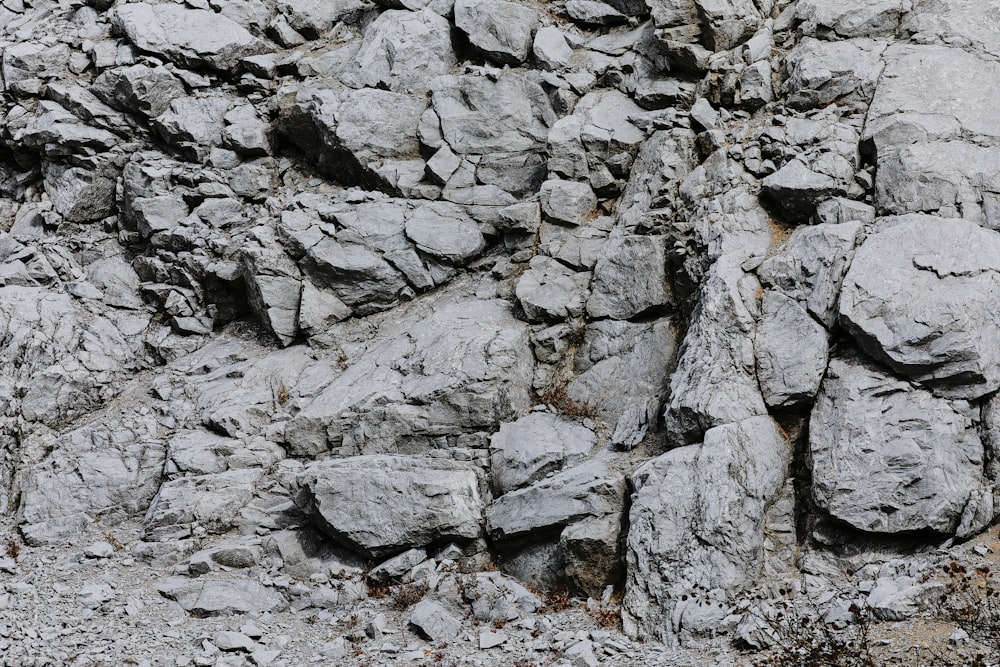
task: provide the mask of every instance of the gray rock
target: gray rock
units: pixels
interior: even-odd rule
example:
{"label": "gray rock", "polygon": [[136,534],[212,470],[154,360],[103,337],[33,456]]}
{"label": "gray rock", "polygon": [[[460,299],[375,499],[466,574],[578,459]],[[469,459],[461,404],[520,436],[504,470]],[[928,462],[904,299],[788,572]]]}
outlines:
{"label": "gray rock", "polygon": [[[626,589],[623,608],[623,626],[628,635],[670,641],[674,638],[713,631],[728,612],[727,597],[751,585],[763,568],[764,516],[784,484],[791,460],[791,448],[772,419],[763,415],[708,430],[702,444],[678,448],[642,465],[633,475],[634,492],[629,517]],[[706,598],[716,609],[704,608]]]}
{"label": "gray rock", "polygon": [[628,22],[628,17],[607,3],[596,0],[566,0],[566,13],[573,20],[582,24],[599,26],[620,24]]}
{"label": "gray rock", "polygon": [[831,176],[813,171],[799,160],[793,159],[776,172],[766,177],[762,184],[762,191],[790,221],[797,222],[807,219],[814,211],[818,203],[833,196],[847,194],[841,185]]}
{"label": "gray rock", "polygon": [[377,582],[384,582],[401,578],[427,559],[427,553],[422,547],[408,550],[381,563],[369,572],[368,579]]}
{"label": "gray rock", "polygon": [[587,298],[587,288],[591,279],[591,272],[576,272],[557,261],[543,256],[535,256],[531,261],[528,269],[521,277],[516,286],[516,296],[529,321],[557,321],[581,315],[584,311]]}
{"label": "gray rock", "polygon": [[487,530],[494,539],[507,539],[555,527],[561,527],[588,516],[597,517],[620,512],[624,502],[624,477],[612,468],[612,456],[603,453],[586,463],[563,471],[529,487],[506,493],[486,509]]}
{"label": "gray rock", "polygon": [[358,53],[341,77],[342,81],[354,87],[386,87],[390,90],[400,91],[425,89],[434,76],[448,74],[455,63],[455,55],[452,49],[448,20],[428,10],[417,12],[390,10],[381,14],[368,28]]}
{"label": "gray rock", "polygon": [[[405,94],[373,89],[349,90],[324,88],[308,85],[290,91],[283,110],[285,130],[298,145],[315,160],[322,171],[346,184],[360,184],[370,188],[396,190],[397,182],[386,176],[383,168],[386,164],[419,159],[418,125],[426,107],[426,101]],[[423,164],[420,160],[419,173],[423,174]]]}
{"label": "gray rock", "polygon": [[585,183],[553,179],[542,183],[539,193],[542,211],[549,219],[566,224],[579,225],[584,223],[590,216],[594,215],[597,204],[597,198],[590,186]]}
{"label": "gray rock", "polygon": [[713,427],[736,422],[767,413],[756,375],[752,338],[757,314],[756,293],[760,283],[740,269],[738,257],[724,256],[712,267],[701,289],[700,301],[681,349],[679,362],[670,382],[671,397],[665,413],[666,425],[673,446],[699,441],[704,432]]}
{"label": "gray rock", "polygon": [[[334,446],[347,454],[366,453],[424,452],[454,443],[463,433],[494,432],[502,422],[513,420],[530,408],[532,357],[525,324],[514,319],[505,301],[457,299],[453,294],[441,294],[397,310],[381,320],[381,340],[364,350],[350,351],[344,368],[331,373],[329,366],[320,366],[328,381],[285,426],[285,445],[300,455],[314,455]],[[366,386],[366,392],[357,393],[357,386]],[[485,446],[487,436],[482,434],[480,442]]]}
{"label": "gray rock", "polygon": [[606,244],[594,269],[590,298],[587,303],[587,314],[593,318],[610,317],[616,319],[629,319],[640,315],[647,311],[668,306],[673,302],[673,294],[667,274],[667,262],[666,241],[663,236],[613,236]]}
{"label": "gray rock", "polygon": [[86,222],[100,219],[111,215],[115,209],[116,180],[120,171],[112,164],[106,163],[92,169],[69,167],[55,163],[49,163],[44,170],[44,185],[56,211],[69,222]]}
{"label": "gray rock", "polygon": [[367,8],[366,4],[360,0],[280,0],[277,4],[279,10],[286,18],[289,26],[310,39],[317,39],[327,33],[339,22],[360,14]]}
{"label": "gray rock", "polygon": [[826,0],[801,0],[795,7],[795,20],[800,22],[799,30],[805,34],[833,40],[846,38],[883,36],[892,37],[896,35],[905,6],[896,0],[838,0],[834,2]]}
{"label": "gray rock", "polygon": [[858,222],[843,222],[838,224],[829,223],[795,229],[782,252],[762,263],[757,272],[762,282],[795,299],[828,328],[835,324],[839,312],[839,296],[844,277],[853,260],[855,248],[860,242],[862,234],[862,224]]}
{"label": "gray rock", "polygon": [[573,51],[562,32],[554,26],[546,26],[537,30],[533,42],[532,51],[536,63],[546,70],[556,70],[566,65],[573,56]]}
{"label": "gray rock", "polygon": [[900,214],[925,212],[944,217],[961,217],[994,230],[1000,229],[1000,197],[996,194],[1000,187],[1000,169],[996,168],[999,148],[978,146],[962,141],[923,142],[885,149],[879,155],[876,176],[876,202],[880,214]]}
{"label": "gray rock", "polygon": [[200,527],[211,533],[223,533],[234,527],[239,513],[253,497],[255,484],[263,474],[258,469],[236,469],[214,474],[176,478],[163,483],[149,507],[143,520],[143,538],[150,541],[172,540],[190,536],[195,528]]}
{"label": "gray rock", "polygon": [[821,107],[834,103],[842,106],[864,110],[871,101],[885,64],[883,58],[886,47],[884,42],[866,39],[827,42],[806,37],[789,53],[785,61],[787,77],[783,85],[783,92],[787,95],[788,103],[795,108],[806,109]]}
{"label": "gray rock", "polygon": [[414,547],[421,547],[445,539],[475,539],[481,535],[481,515],[484,502],[480,492],[480,481],[475,466],[441,459],[376,455],[316,462],[307,467],[299,481],[308,494],[307,501],[319,526],[338,542],[368,555],[379,556]]}
{"label": "gray rock", "polygon": [[[996,62],[984,59],[962,49],[927,45],[912,46],[899,44],[891,46],[885,53],[886,67],[869,110],[862,139],[873,142],[880,152],[883,147],[922,141],[977,137],[992,142],[1000,138],[1000,129],[991,121],[1000,110],[1000,100],[982,87],[981,82],[996,76],[1000,67]],[[948,90],[948,95],[936,95],[928,100],[927,90]]]}
{"label": "gray rock", "polygon": [[809,439],[813,478],[812,495],[820,507],[838,519],[862,530],[886,533],[928,529],[944,533],[954,533],[971,495],[983,474],[983,447],[967,406],[940,398],[899,380],[859,357],[833,358],[810,418]]}
{"label": "gray rock", "polygon": [[534,34],[539,25],[539,15],[535,10],[527,6],[501,0],[456,0],[454,7],[454,21],[456,26],[465,33],[473,47],[487,57],[501,64],[519,65],[527,59],[530,53]]}
{"label": "gray rock", "polygon": [[202,577],[195,579],[184,577],[170,577],[155,586],[160,594],[169,599],[177,601],[185,611],[198,618],[240,614],[256,614],[279,611],[287,607],[287,602],[281,594],[254,581],[241,577]]}
{"label": "gray rock", "polygon": [[117,29],[139,48],[189,67],[207,66],[230,71],[243,58],[261,53],[264,48],[246,29],[222,15],[202,9],[194,9],[174,4],[149,4],[141,2],[117,6],[113,11],[112,20]]}
{"label": "gray rock", "polygon": [[514,422],[502,425],[499,431],[491,437],[491,467],[493,483],[498,495],[538,481],[553,472],[582,463],[587,457],[596,442],[596,435],[589,428],[548,412],[534,412]]}
{"label": "gray rock", "polygon": [[593,412],[609,426],[611,445],[625,449],[632,449],[644,439],[649,429],[657,424],[667,395],[670,378],[676,362],[678,343],[672,320],[665,318],[646,323],[636,323],[612,320],[598,321],[589,326],[585,336],[585,345],[577,359],[578,376],[570,381],[565,393],[574,405]]}
{"label": "gray rock", "polygon": [[228,631],[218,631],[212,637],[212,641],[217,647],[223,651],[239,651],[250,652],[256,647],[252,639],[240,632]]}
{"label": "gray rock", "polygon": [[415,243],[418,249],[438,258],[458,264],[463,264],[475,257],[485,248],[485,240],[476,223],[465,215],[452,216],[441,214],[445,212],[427,207],[418,207],[407,220],[405,229],[407,237]]}
{"label": "gray rock", "polygon": [[894,370],[947,396],[972,399],[1000,388],[1000,356],[997,352],[997,338],[1000,334],[1000,314],[993,299],[1000,278],[995,257],[1000,248],[1000,235],[967,221],[915,215],[884,219],[858,250],[843,285],[840,302],[841,319],[865,350],[888,363]]}
{"label": "gray rock", "polygon": [[522,75],[504,72],[495,81],[479,76],[444,76],[434,79],[431,86],[433,108],[439,118],[441,135],[454,152],[461,155],[538,150],[544,146],[549,128],[557,119],[550,102],[540,86]]}
{"label": "gray rock", "polygon": [[583,519],[566,527],[560,535],[560,547],[565,564],[565,574],[571,585],[575,590],[591,597],[598,598],[605,589],[620,582],[624,573],[622,547],[623,514],[610,514],[602,517],[592,517]]}
{"label": "gray rock", "polygon": [[825,371],[828,358],[828,335],[826,329],[816,321],[794,300],[778,292],[767,291],[762,301],[760,322],[756,331],[754,346],[757,362],[757,375],[765,402],[772,407],[788,407],[811,401],[818,390]]}
{"label": "gray rock", "polygon": [[161,115],[169,108],[171,101],[185,95],[185,90],[181,81],[162,65],[154,68],[144,65],[135,65],[127,67],[107,69],[97,77],[91,87],[91,91],[104,102],[117,109],[139,113],[151,118]]}
{"label": "gray rock", "polygon": [[433,641],[446,642],[453,641],[458,638],[462,631],[461,622],[447,611],[441,604],[432,600],[421,600],[414,608],[409,617],[409,622],[418,628],[425,635]]}

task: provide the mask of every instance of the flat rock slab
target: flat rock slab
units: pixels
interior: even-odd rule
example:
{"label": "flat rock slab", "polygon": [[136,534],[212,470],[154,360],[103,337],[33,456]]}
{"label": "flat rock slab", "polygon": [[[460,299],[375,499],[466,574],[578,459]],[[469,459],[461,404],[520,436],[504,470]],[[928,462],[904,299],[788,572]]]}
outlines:
{"label": "flat rock slab", "polygon": [[496,62],[502,64],[519,65],[527,59],[530,53],[534,34],[540,22],[538,12],[525,5],[499,0],[457,0],[454,9],[456,26],[465,33],[474,48]]}
{"label": "flat rock slab", "polygon": [[445,539],[472,540],[481,534],[483,501],[477,469],[473,465],[432,458],[374,455],[322,461],[310,465],[299,480],[308,494],[308,502],[320,527],[343,545],[372,556],[382,556],[411,547],[421,547]]}
{"label": "flat rock slab", "polygon": [[978,488],[983,473],[983,447],[967,405],[951,402],[901,381],[862,357],[840,357],[832,360],[810,418],[809,435],[814,497],[818,505],[834,517],[862,530],[883,533],[926,530],[950,533],[955,532],[973,490]]}
{"label": "flat rock slab", "polygon": [[914,214],[881,220],[876,231],[861,245],[844,280],[840,303],[840,318],[866,351],[889,364],[894,370],[949,397],[970,399],[984,396],[1000,387],[1000,234],[964,220]]}
{"label": "flat rock slab", "polygon": [[1000,63],[983,59],[963,49],[929,45],[893,45],[885,52],[886,68],[876,90],[867,118],[863,139],[873,141],[880,151],[885,146],[908,144],[918,141],[955,139],[975,136],[990,142],[1000,141],[1000,126],[996,122],[1000,109],[1000,99],[989,86],[982,85],[983,81],[994,81],[1000,77]]}
{"label": "flat rock slab", "polygon": [[193,616],[202,618],[212,616],[259,613],[280,611],[287,607],[287,602],[281,594],[256,582],[240,577],[215,577],[206,576],[193,579],[186,577],[170,577],[158,584],[156,588],[166,598],[174,600]]}
{"label": "flat rock slab", "polygon": [[596,442],[596,436],[592,430],[569,419],[547,412],[535,412],[511,423],[504,424],[491,440],[492,476],[497,492],[503,493],[540,480],[550,473],[562,468],[583,462]]}
{"label": "flat rock slab", "polygon": [[261,53],[265,46],[240,25],[220,14],[206,10],[192,9],[176,4],[160,4],[134,3],[116,6],[112,20],[117,29],[126,35],[139,49],[159,55],[184,66],[208,66],[223,70],[233,69],[243,58]]}

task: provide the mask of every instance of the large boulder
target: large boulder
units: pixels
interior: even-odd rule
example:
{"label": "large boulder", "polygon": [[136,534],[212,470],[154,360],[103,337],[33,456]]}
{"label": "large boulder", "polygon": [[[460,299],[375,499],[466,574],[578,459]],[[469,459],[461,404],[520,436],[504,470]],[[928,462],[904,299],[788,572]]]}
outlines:
{"label": "large boulder", "polygon": [[499,495],[537,481],[565,466],[571,466],[584,462],[596,442],[596,435],[591,429],[568,419],[546,412],[534,412],[516,421],[502,425],[499,431],[491,438],[491,468],[494,487]]}
{"label": "large boulder", "polygon": [[668,641],[682,636],[714,631],[728,613],[727,597],[752,584],[764,565],[764,516],[782,490],[791,460],[791,448],[772,419],[762,415],[708,430],[702,444],[678,448],[642,465],[632,476],[633,492],[627,541],[627,577],[623,613],[624,630],[630,635]]}
{"label": "large boulder", "polygon": [[970,407],[964,402],[952,402],[896,378],[859,356],[833,358],[810,418],[809,445],[813,481],[812,492],[818,506],[840,520],[862,530],[883,533],[927,530],[953,534],[959,524],[973,491],[979,487],[983,472],[984,451]]}
{"label": "large boulder", "polygon": [[306,493],[305,504],[312,511],[319,526],[340,544],[370,556],[381,557],[413,547],[421,547],[448,540],[471,540],[480,536],[484,501],[480,491],[479,473],[474,465],[435,458],[375,455],[320,461],[309,465],[299,480]]}
{"label": "large boulder", "polygon": [[811,401],[818,390],[826,368],[828,356],[828,334],[825,328],[815,320],[794,300],[778,292],[770,291],[763,296],[761,310],[761,320],[757,328],[754,343],[757,362],[757,375],[765,402],[771,407],[787,407]]}
{"label": "large boulder", "polygon": [[151,4],[141,2],[118,5],[113,11],[112,22],[139,49],[165,58],[186,67],[208,66],[223,70],[233,69],[243,58],[261,53],[265,47],[244,28],[221,14],[202,9],[193,9],[176,3]]}
{"label": "large boulder", "polygon": [[882,360],[896,371],[949,397],[976,398],[1000,389],[1000,308],[996,296],[1000,290],[1000,234],[960,219],[947,219],[915,214],[884,219],[858,250],[844,281],[840,301],[840,318],[865,351]]}
{"label": "large boulder", "polygon": [[534,34],[539,24],[539,13],[525,5],[499,0],[457,0],[454,7],[455,17],[455,24],[467,37],[474,48],[496,62],[503,64],[518,65],[524,62],[530,55]]}

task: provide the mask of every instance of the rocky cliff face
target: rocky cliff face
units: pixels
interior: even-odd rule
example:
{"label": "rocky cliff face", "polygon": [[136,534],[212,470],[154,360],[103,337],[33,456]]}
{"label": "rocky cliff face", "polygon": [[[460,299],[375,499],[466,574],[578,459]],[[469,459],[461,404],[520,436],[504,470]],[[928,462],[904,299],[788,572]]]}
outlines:
{"label": "rocky cliff face", "polygon": [[[362,585],[421,592],[397,604],[405,622],[390,661],[422,660],[412,629],[462,655],[469,620],[496,625],[475,647],[526,653],[568,649],[566,660],[580,666],[633,647],[621,635],[561,636],[551,620],[536,621],[540,591],[565,588],[602,613],[619,604],[626,636],[676,646],[723,634],[759,646],[742,617],[744,594],[780,581],[833,605],[867,594],[883,619],[909,616],[929,594],[918,553],[945,540],[979,535],[1000,513],[997,461],[1000,373],[1000,100],[1000,15],[972,0],[378,0],[6,1],[0,4],[0,143],[0,511],[8,540],[8,606],[39,613],[24,596],[59,579],[43,570],[62,557],[152,588],[124,608],[129,619],[181,610],[196,616],[290,622],[282,642],[256,627],[212,636],[207,647],[142,654],[145,639],[121,640],[84,659],[227,664],[250,652],[255,664],[364,663],[344,642],[355,606],[372,605],[364,640],[383,646],[386,618]],[[54,628],[114,614],[114,580],[46,609]],[[12,665],[69,660],[68,644],[0,633]],[[302,625],[305,612],[325,614],[326,638]],[[498,630],[516,619],[521,635]]]}

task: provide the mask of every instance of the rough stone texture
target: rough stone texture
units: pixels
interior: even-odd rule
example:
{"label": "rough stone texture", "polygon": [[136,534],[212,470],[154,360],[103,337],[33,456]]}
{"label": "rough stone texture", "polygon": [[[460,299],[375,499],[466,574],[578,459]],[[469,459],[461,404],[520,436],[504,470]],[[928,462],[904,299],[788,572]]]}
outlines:
{"label": "rough stone texture", "polygon": [[[629,515],[626,591],[622,619],[628,632],[668,641],[673,637],[711,632],[725,616],[724,599],[752,582],[762,566],[764,513],[776,498],[784,482],[792,450],[770,417],[760,416],[714,428],[705,433],[704,443],[678,448],[644,464],[631,477],[635,489]],[[698,610],[706,598],[723,603],[723,610]]]}
{"label": "rough stone texture", "polygon": [[767,413],[756,376],[752,337],[757,313],[756,290],[760,287],[756,279],[743,273],[735,259],[724,257],[713,266],[702,288],[701,300],[679,354],[679,361],[670,383],[670,399],[665,416],[668,433],[674,446],[699,441],[704,432],[713,427]]}
{"label": "rough stone texture", "polygon": [[757,328],[754,343],[757,367],[757,375],[765,402],[771,407],[786,407],[810,401],[818,390],[826,368],[828,351],[828,334],[822,325],[816,321],[794,300],[777,292],[768,291],[763,297],[760,322]]}
{"label": "rough stone texture", "polygon": [[454,8],[455,16],[455,25],[466,34],[472,46],[489,58],[501,64],[519,65],[528,58],[539,22],[539,14],[528,6],[502,0],[456,0]]}
{"label": "rough stone texture", "polygon": [[480,493],[480,480],[474,467],[442,460],[428,460],[416,457],[362,456],[314,463],[305,470],[300,481],[307,493],[307,502],[314,512],[318,525],[339,543],[368,555],[381,556],[413,547],[421,547],[447,539],[474,539],[481,534],[481,515],[484,501]]}
{"label": "rough stone texture", "polygon": [[967,403],[953,403],[895,378],[861,357],[833,358],[810,419],[810,451],[813,479],[813,496],[818,505],[838,519],[865,531],[888,533],[927,529],[944,533],[953,533],[983,473],[983,447]]}
{"label": "rough stone texture", "polygon": [[995,341],[1000,334],[1000,315],[995,298],[998,289],[997,254],[1000,249],[1000,235],[967,221],[915,215],[883,219],[875,232],[862,243],[844,280],[840,303],[840,317],[864,349],[887,363],[898,372],[947,396],[971,399],[987,394],[1000,387],[1000,362]]}
{"label": "rough stone texture", "polygon": [[232,68],[243,58],[258,54],[263,50],[261,44],[243,27],[227,18],[202,9],[194,9],[172,4],[147,4],[142,2],[118,6],[115,10],[114,20],[116,25],[138,48],[187,66],[207,65],[225,70]]}
{"label": "rough stone texture", "polygon": [[491,462],[493,483],[498,495],[540,480],[552,472],[578,464],[585,460],[596,442],[596,435],[586,427],[550,413],[539,412],[530,414],[514,422],[503,425],[491,439]]}

